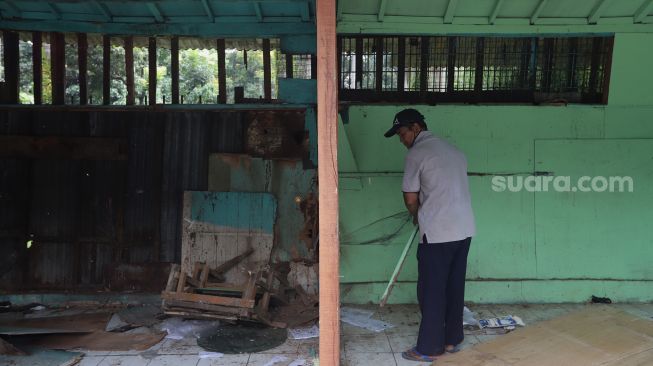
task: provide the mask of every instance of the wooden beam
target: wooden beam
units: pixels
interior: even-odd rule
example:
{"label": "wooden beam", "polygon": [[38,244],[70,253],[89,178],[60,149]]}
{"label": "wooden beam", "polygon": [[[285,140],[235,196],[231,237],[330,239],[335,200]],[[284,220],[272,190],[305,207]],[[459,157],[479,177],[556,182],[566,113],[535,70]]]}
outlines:
{"label": "wooden beam", "polygon": [[303,3],[305,4],[300,5],[301,17],[302,21],[305,22],[309,22],[310,20],[310,6],[309,2]]}
{"label": "wooden beam", "polygon": [[51,136],[47,137],[27,136],[0,136],[0,156],[16,158],[49,159],[88,160],[127,160],[127,143],[124,138],[75,137]]}
{"label": "wooden beam", "polygon": [[112,15],[109,11],[107,7],[103,4],[96,0],[92,0],[91,2],[102,15],[103,16],[105,21],[109,23],[112,19]]}
{"label": "wooden beam", "polygon": [[263,56],[264,78],[264,99],[269,102],[272,98],[271,77],[271,67],[270,50],[271,52],[270,39],[265,38],[267,39],[263,39]]}
{"label": "wooden beam", "polygon": [[383,22],[383,19],[385,15],[387,3],[387,0],[380,0],[378,12],[377,16],[377,20],[380,22]]}
{"label": "wooden beam", "polygon": [[171,99],[172,97],[171,104],[179,104],[179,54],[179,38],[175,36],[171,38]]}
{"label": "wooden beam", "polygon": [[446,24],[450,24],[453,22],[454,16],[458,2],[458,0],[449,0],[449,2],[445,12],[444,19],[444,23]]}
{"label": "wooden beam", "polygon": [[56,5],[51,3],[52,2],[46,2],[46,4],[50,11],[55,17],[55,19],[60,20],[61,20],[61,12],[57,9]]}
{"label": "wooden beam", "polygon": [[80,105],[86,105],[88,100],[87,89],[87,50],[88,46],[87,41],[87,35],[84,33],[77,33],[78,53],[78,60],[80,97]]}
{"label": "wooden beam", "polygon": [[355,85],[354,89],[362,89],[362,83],[363,75],[362,71],[363,65],[363,40],[362,36],[358,35],[355,39]]}
{"label": "wooden beam", "polygon": [[217,305],[237,307],[248,308],[254,308],[254,300],[245,300],[238,298],[233,298],[208,295],[197,294],[178,292],[162,292],[161,296],[163,300],[172,300],[194,302]]}
{"label": "wooden beam", "polygon": [[596,24],[607,7],[610,4],[611,0],[599,0],[599,1],[592,10],[589,16],[588,17],[588,23],[591,24]]}
{"label": "wooden beam", "polygon": [[530,20],[530,24],[534,24],[536,23],[538,18],[541,13],[541,12],[546,5],[548,1],[549,0],[540,0],[536,8],[531,16]]}
{"label": "wooden beam", "polygon": [[65,104],[65,41],[64,34],[59,32],[50,32],[51,58],[51,80],[52,102],[53,105],[61,105]]}
{"label": "wooden beam", "polygon": [[110,83],[111,79],[110,70],[110,35],[103,35],[103,80],[102,84],[103,96],[103,100],[102,102],[105,106],[111,104],[110,95]]}
{"label": "wooden beam", "polygon": [[310,56],[311,62],[311,79],[317,79],[317,57],[315,54],[311,54]]}
{"label": "wooden beam", "polygon": [[33,73],[34,104],[38,105],[42,104],[42,37],[42,32],[32,32],[32,51]]}
{"label": "wooden beam", "polygon": [[218,100],[220,104],[226,104],[227,99],[226,84],[226,70],[225,39],[217,39],[218,64],[218,76],[219,86],[218,84],[219,91],[219,95]]}
{"label": "wooden beam", "polygon": [[653,6],[653,0],[644,0],[641,6],[639,7],[634,16],[634,23],[642,23],[651,11],[651,7]]}
{"label": "wooden beam", "polygon": [[19,98],[19,36],[18,32],[6,30],[3,31],[4,53],[4,60],[5,84],[6,98],[2,103],[11,104],[19,104]]}
{"label": "wooden beam", "polygon": [[340,364],[339,272],[338,183],[338,169],[337,148],[338,144],[337,127],[338,92],[337,77],[336,32],[336,7],[335,0],[321,0],[316,3],[317,33],[317,68],[318,118],[317,122],[318,140],[318,153],[319,217],[320,249],[319,254],[319,304],[320,332],[319,345],[320,365],[325,366],[335,366]]}
{"label": "wooden beam", "polygon": [[489,24],[493,25],[494,24],[499,13],[504,2],[504,0],[497,0],[494,7],[492,12],[488,20]]}
{"label": "wooden beam", "polygon": [[149,37],[148,42],[148,58],[149,64],[148,87],[148,99],[149,105],[156,105],[156,99],[157,77],[157,43],[155,37]]}
{"label": "wooden beam", "polygon": [[611,70],[613,54],[614,41],[614,37],[610,37],[603,39],[605,43],[606,53],[604,63],[604,70],[602,90],[603,91],[602,98],[602,104],[608,104],[609,90],[611,76]]}
{"label": "wooden beam", "polygon": [[263,21],[263,16],[261,6],[262,5],[258,2],[254,2],[253,4],[256,14],[258,21]]}
{"label": "wooden beam", "polygon": [[215,17],[212,10],[208,0],[201,0],[203,7],[209,20],[209,22],[213,22]]}
{"label": "wooden beam", "polygon": [[147,5],[148,9],[150,12],[154,17],[158,23],[163,23],[165,20],[156,3],[149,2],[145,5]]}
{"label": "wooden beam", "polygon": [[125,61],[126,83],[127,92],[126,101],[127,105],[135,105],[135,94],[134,71],[133,41],[133,36],[128,36],[124,38]]}

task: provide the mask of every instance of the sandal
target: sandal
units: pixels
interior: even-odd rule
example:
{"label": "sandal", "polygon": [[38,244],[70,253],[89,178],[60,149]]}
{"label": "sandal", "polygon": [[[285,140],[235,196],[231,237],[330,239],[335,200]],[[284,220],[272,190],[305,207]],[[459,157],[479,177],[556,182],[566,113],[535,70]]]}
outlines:
{"label": "sandal", "polygon": [[422,354],[416,350],[416,346],[404,352],[402,352],[402,358],[406,359],[407,360],[421,362],[433,362],[436,360],[436,356],[434,356],[426,355]]}
{"label": "sandal", "polygon": [[445,348],[445,352],[448,353],[456,353],[460,351],[460,349],[459,345],[458,345],[454,346],[454,347],[450,349],[446,349],[446,346]]}

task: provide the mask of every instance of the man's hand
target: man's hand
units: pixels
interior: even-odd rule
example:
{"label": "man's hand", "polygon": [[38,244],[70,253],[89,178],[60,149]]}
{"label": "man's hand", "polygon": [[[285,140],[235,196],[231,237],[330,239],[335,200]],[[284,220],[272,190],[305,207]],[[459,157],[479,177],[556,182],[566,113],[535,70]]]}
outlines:
{"label": "man's hand", "polygon": [[404,201],[405,205],[410,214],[413,218],[413,222],[416,226],[418,222],[417,216],[418,214],[419,202],[419,194],[416,192],[403,192]]}

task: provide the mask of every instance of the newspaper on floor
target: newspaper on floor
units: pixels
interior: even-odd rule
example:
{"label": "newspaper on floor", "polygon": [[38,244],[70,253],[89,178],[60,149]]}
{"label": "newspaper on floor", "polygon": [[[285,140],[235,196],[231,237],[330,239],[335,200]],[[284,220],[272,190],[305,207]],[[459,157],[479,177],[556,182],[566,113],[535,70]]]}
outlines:
{"label": "newspaper on floor", "polygon": [[517,316],[511,315],[506,316],[479,320],[479,325],[481,329],[486,328],[496,328],[513,329],[517,326],[525,326],[525,325],[521,318]]}
{"label": "newspaper on floor", "polygon": [[376,332],[380,332],[393,327],[394,325],[378,320],[372,319],[373,311],[348,307],[342,307],[340,310],[341,321],[342,321],[348,324],[366,329]]}
{"label": "newspaper on floor", "polygon": [[319,337],[319,329],[317,325],[314,325],[310,327],[289,329],[290,338],[295,339],[307,339]]}

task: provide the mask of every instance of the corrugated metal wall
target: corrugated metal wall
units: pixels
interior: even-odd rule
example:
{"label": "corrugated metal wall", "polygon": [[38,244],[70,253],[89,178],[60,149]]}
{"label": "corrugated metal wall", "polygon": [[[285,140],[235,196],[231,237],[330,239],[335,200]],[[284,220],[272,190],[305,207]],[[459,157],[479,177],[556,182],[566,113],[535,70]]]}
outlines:
{"label": "corrugated metal wall", "polygon": [[[208,157],[211,152],[243,153],[247,111],[88,111],[77,110],[13,108],[0,110],[0,134],[9,135],[96,137],[124,138],[128,144],[128,160],[109,161],[0,158],[0,245],[3,254],[0,259],[0,285],[4,288],[68,288],[102,283],[104,266],[109,263],[134,263],[164,261],[179,261],[181,234],[179,230],[182,208],[182,190],[207,190]],[[27,240],[34,240],[33,246],[27,250]]]}

